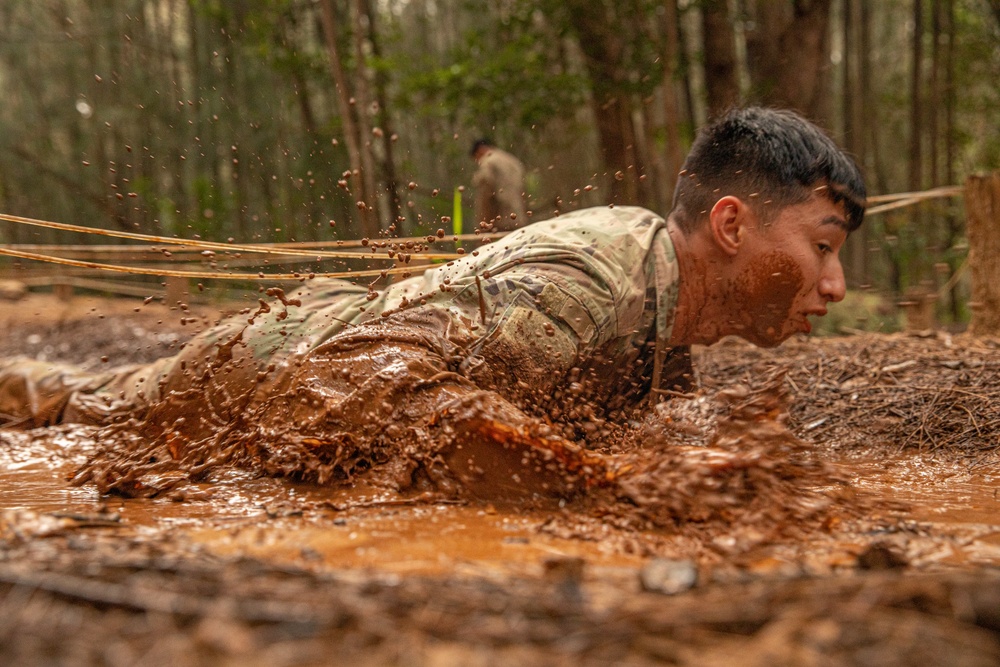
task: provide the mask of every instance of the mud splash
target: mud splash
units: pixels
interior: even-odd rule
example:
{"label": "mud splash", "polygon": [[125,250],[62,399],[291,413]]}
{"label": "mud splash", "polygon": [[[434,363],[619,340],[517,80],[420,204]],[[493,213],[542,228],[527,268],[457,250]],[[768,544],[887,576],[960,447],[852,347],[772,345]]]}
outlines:
{"label": "mud splash", "polygon": [[[739,452],[708,448],[692,454],[678,452],[643,471],[651,477],[622,475],[618,496],[604,488],[563,501],[503,503],[448,497],[438,491],[404,494],[356,481],[352,486],[318,486],[227,467],[216,468],[206,482],[188,482],[155,499],[99,495],[92,487],[72,487],[66,480],[101,433],[91,426],[26,432],[0,432],[0,506],[6,509],[3,522],[25,539],[92,529],[145,539],[178,531],[218,555],[251,555],[289,564],[373,567],[399,572],[446,573],[460,563],[480,563],[489,568],[531,568],[548,558],[584,558],[591,564],[639,566],[648,557],[695,559],[706,577],[727,580],[745,573],[824,573],[854,567],[887,550],[909,567],[1000,565],[1000,503],[993,474],[919,456],[830,458],[828,463],[791,466],[772,457],[744,436]],[[840,501],[854,487],[868,499],[865,503]],[[850,484],[831,483],[828,472]]]}
{"label": "mud splash", "polygon": [[[102,445],[73,476],[74,485],[94,483],[100,492],[135,497],[186,499],[188,484],[207,482],[231,469],[337,487],[345,492],[344,505],[362,504],[371,492],[404,503],[471,502],[531,508],[566,508],[616,524],[620,528],[654,529],[680,535],[715,534],[722,528],[742,532],[742,543],[748,548],[799,533],[821,531],[861,515],[869,504],[852,492],[847,481],[786,429],[788,393],[781,376],[754,391],[744,388],[723,393],[704,425],[685,424],[689,432],[700,431],[702,442],[680,446],[670,435],[670,417],[652,418],[642,431],[609,447],[618,453],[585,450],[552,434],[553,429],[485,391],[470,389],[467,381],[428,362],[422,350],[397,343],[380,345],[377,366],[392,358],[393,372],[364,370],[365,381],[359,389],[354,380],[360,355],[325,355],[326,364],[302,365],[307,382],[292,381],[293,388],[201,440],[188,438],[176,420],[170,429],[155,405],[142,421],[132,419],[98,431]],[[371,405],[394,406],[388,418],[372,422]]]}
{"label": "mud splash", "polygon": [[[562,427],[531,418],[488,392],[472,388],[419,345],[399,335],[365,356],[341,349],[324,350],[319,363],[301,366],[284,389],[259,407],[235,413],[233,421],[199,437],[177,413],[178,404],[167,402],[84,436],[55,428],[33,442],[62,437],[91,445],[59,457],[59,475],[70,475],[84,490],[96,485],[102,507],[150,513],[138,522],[154,521],[158,511],[181,522],[212,513],[234,521],[248,517],[284,518],[309,515],[326,529],[332,516],[387,512],[415,516],[422,507],[481,516],[533,516],[527,531],[536,538],[599,544],[607,553],[686,556],[743,567],[784,550],[783,561],[798,562],[811,551],[824,553],[822,563],[851,563],[879,536],[903,534],[891,496],[859,487],[853,466],[839,466],[820,445],[805,443],[789,431],[788,380],[772,372],[754,388],[738,385],[694,395],[679,395],[645,416],[644,422],[618,425],[586,450],[559,437]],[[373,343],[359,330],[358,345]],[[978,531],[973,540],[988,553]],[[906,553],[908,543],[892,547]],[[384,417],[372,418],[376,406]]]}

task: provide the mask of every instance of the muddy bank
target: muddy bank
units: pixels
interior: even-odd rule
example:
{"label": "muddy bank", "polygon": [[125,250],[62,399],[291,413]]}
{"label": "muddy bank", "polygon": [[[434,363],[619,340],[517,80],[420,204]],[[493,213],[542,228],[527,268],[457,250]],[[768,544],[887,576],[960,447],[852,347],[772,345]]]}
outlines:
{"label": "muddy bank", "polygon": [[528,664],[829,665],[994,665],[1000,658],[1000,581],[995,574],[903,574],[894,570],[870,571],[834,578],[762,578],[704,585],[676,598],[642,589],[640,569],[595,567],[572,559],[549,558],[532,576],[502,574],[481,569],[431,577],[279,567],[257,560],[212,559],[167,540],[115,541],[113,547],[99,537],[51,538],[44,543],[6,544],[0,570],[0,618],[5,619],[0,647],[11,664],[220,664],[315,665],[337,662],[370,665]]}
{"label": "muddy bank", "polygon": [[1000,340],[942,333],[867,335],[831,339],[795,338],[775,350],[761,350],[733,338],[701,352],[699,366],[704,385],[709,392],[737,383],[782,374],[793,396],[789,423],[795,434],[824,447],[874,453],[914,450],[944,457],[962,457],[973,463],[994,463],[1000,438]]}
{"label": "muddy bank", "polygon": [[31,293],[19,301],[0,301],[0,326],[6,334],[0,338],[0,357],[24,356],[45,361],[59,361],[78,364],[90,369],[147,362],[176,353],[180,345],[219,318],[219,308],[204,305],[184,304],[164,304],[156,300],[130,299],[109,299],[78,295],[66,302],[47,294]]}

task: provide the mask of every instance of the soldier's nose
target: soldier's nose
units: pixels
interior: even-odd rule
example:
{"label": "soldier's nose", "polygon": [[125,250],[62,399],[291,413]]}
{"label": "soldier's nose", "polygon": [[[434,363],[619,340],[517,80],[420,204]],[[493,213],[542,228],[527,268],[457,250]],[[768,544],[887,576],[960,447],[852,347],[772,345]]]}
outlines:
{"label": "soldier's nose", "polygon": [[819,292],[827,301],[838,302],[843,300],[846,294],[846,283],[842,266],[839,260],[835,258],[821,277],[819,284]]}

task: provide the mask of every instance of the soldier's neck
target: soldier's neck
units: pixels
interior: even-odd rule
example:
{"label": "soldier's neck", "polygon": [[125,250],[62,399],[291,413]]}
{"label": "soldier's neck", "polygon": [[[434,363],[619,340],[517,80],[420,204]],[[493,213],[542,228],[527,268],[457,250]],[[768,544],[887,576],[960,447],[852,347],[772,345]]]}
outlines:
{"label": "soldier's neck", "polygon": [[709,345],[734,332],[732,325],[731,309],[725,298],[726,269],[725,258],[715,252],[709,241],[696,233],[687,236],[672,220],[667,224],[677,257],[679,273],[679,292],[669,344],[674,346],[698,344]]}

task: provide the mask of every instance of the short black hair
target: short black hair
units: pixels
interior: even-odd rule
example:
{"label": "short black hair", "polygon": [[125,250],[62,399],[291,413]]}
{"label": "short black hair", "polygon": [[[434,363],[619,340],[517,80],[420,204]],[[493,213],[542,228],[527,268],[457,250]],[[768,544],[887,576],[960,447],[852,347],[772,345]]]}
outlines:
{"label": "short black hair", "polygon": [[478,139],[474,141],[470,150],[470,155],[474,156],[480,148],[485,147],[494,147],[495,145],[491,139],[484,137]]}
{"label": "short black hair", "polygon": [[[835,203],[843,203],[851,232],[859,227],[864,217],[866,193],[863,178],[854,160],[840,149],[820,128],[793,111],[758,107],[750,107],[730,111],[702,130],[696,139],[677,179],[672,209],[676,221],[685,233],[693,231],[719,198],[728,195],[736,196],[747,202],[766,220],[785,206],[804,202],[818,186],[827,186],[822,192]],[[768,201],[775,206],[764,208],[754,205]]]}

